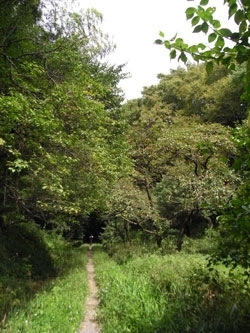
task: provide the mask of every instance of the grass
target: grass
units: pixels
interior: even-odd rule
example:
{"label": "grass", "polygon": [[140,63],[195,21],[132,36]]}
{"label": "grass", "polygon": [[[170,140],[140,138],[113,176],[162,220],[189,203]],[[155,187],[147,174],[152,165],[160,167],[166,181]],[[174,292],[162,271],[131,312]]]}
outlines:
{"label": "grass", "polygon": [[13,303],[12,307],[6,319],[2,321],[1,332],[16,333],[22,332],[29,333],[38,333],[60,332],[64,333],[77,332],[84,315],[84,306],[88,290],[88,285],[86,267],[87,258],[86,253],[87,246],[71,249],[70,262],[68,261],[66,271],[61,276],[46,282],[42,288],[31,298],[27,302],[22,298],[19,302]]}
{"label": "grass", "polygon": [[[102,333],[142,333],[162,333],[169,332],[173,333],[192,332],[215,333],[220,332],[248,332],[250,328],[250,318],[248,309],[250,305],[249,294],[250,289],[249,285],[245,285],[241,275],[236,270],[235,274],[219,266],[217,271],[212,272],[207,268],[205,258],[202,254],[189,254],[181,253],[162,256],[158,254],[146,254],[139,257],[133,257],[129,260],[124,260],[122,264],[118,264],[104,253],[97,249],[94,252],[94,260],[96,267],[97,282],[100,288],[100,300],[99,319],[103,329]],[[120,247],[119,263],[121,258],[124,247]],[[127,248],[124,253],[127,257]]]}

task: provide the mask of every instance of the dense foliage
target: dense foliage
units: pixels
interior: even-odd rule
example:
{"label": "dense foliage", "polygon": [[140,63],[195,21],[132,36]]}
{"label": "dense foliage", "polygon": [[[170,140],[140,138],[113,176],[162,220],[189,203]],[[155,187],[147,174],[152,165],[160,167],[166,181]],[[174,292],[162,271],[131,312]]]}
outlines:
{"label": "dense foliage", "polygon": [[[124,181],[120,180],[114,189],[114,195],[110,197],[110,210],[108,214],[109,222],[104,234],[104,240],[115,241],[116,237],[120,239],[130,241],[129,231],[140,230],[154,238],[160,247],[164,238],[168,237],[177,232],[177,247],[180,251],[183,236],[201,236],[206,227],[216,226],[215,218],[230,198],[242,180],[240,176],[230,168],[236,155],[238,154],[236,146],[232,139],[231,129],[224,122],[229,122],[234,128],[242,120],[236,115],[231,115],[231,106],[236,105],[240,111],[241,105],[241,95],[243,91],[239,86],[235,77],[219,66],[217,72],[208,75],[203,65],[198,66],[192,65],[185,69],[179,68],[168,75],[160,75],[160,81],[158,85],[144,88],[141,99],[130,101],[123,106],[124,115],[127,120],[127,138],[130,148],[129,154],[133,164],[133,171],[130,177]],[[235,95],[231,94],[233,99],[219,108],[219,104],[228,96],[228,89],[235,90]],[[217,90],[220,85],[220,96],[212,93]],[[194,85],[200,88],[197,94]],[[220,109],[222,114],[214,112]],[[240,118],[245,115],[243,111]]]}
{"label": "dense foliage", "polygon": [[[148,253],[139,256],[135,247],[131,251],[133,256],[129,261],[123,260],[117,262],[98,249],[94,249],[94,260],[96,267],[96,275],[100,290],[100,303],[98,315],[102,328],[102,332],[157,332],[161,333],[170,332],[174,333],[185,332],[202,332],[206,333],[215,332],[247,332],[249,328],[249,284],[245,284],[244,280],[239,271],[234,271],[233,273],[221,266],[217,274],[210,272],[206,266],[204,256],[197,254],[177,253],[164,256],[154,254],[147,247]],[[126,248],[120,246],[117,252],[120,258],[126,257]]]}
{"label": "dense foliage", "polygon": [[[250,100],[250,53],[249,42],[250,32],[249,28],[250,12],[250,6],[249,1],[243,0],[225,0],[224,3],[228,8],[228,17],[233,19],[236,26],[236,31],[221,27],[220,21],[215,18],[216,12],[216,7],[209,7],[209,0],[201,0],[198,8],[192,7],[186,9],[186,16],[194,28],[193,32],[197,33],[201,32],[207,35],[209,47],[201,43],[189,46],[183,39],[176,36],[170,40],[164,40],[164,33],[160,32],[161,39],[156,40],[156,44],[163,44],[170,52],[170,58],[174,58],[178,56],[178,60],[187,63],[189,54],[196,61],[204,61],[208,74],[213,71],[215,64],[222,64],[229,69],[236,72],[239,64],[245,67],[245,73],[242,78],[244,85],[244,92],[242,97],[246,106],[249,106]],[[250,223],[249,190],[250,186],[249,171],[249,165],[250,153],[249,149],[250,137],[250,129],[249,125],[250,115],[248,115],[248,123],[245,123],[234,132],[234,136],[236,143],[239,148],[239,152],[234,161],[233,165],[243,179],[243,183],[225,208],[221,213],[220,222],[221,236],[219,240],[219,246],[218,251],[214,256],[212,261],[223,260],[224,264],[236,266],[241,265],[246,269],[246,273],[249,277],[249,233]],[[234,106],[232,110],[238,112]],[[232,43],[230,47],[228,40]]]}
{"label": "dense foliage", "polygon": [[1,135],[0,141],[1,161],[0,165],[1,181],[1,224],[9,224],[24,220],[34,220],[42,226],[55,225],[61,232],[71,227],[79,216],[86,215],[103,205],[104,198],[110,186],[122,172],[124,161],[123,155],[122,126],[118,109],[123,97],[116,84],[122,77],[122,66],[110,66],[102,59],[113,47],[99,27],[102,19],[102,15],[93,9],[80,14],[68,13],[58,3],[50,4],[32,0],[1,2],[1,45],[0,59],[1,63],[0,117]]}

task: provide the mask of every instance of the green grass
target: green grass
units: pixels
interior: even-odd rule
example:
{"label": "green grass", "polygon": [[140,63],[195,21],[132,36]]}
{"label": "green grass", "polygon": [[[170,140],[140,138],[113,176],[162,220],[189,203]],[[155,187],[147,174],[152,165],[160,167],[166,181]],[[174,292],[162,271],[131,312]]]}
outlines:
{"label": "green grass", "polygon": [[[213,333],[248,332],[250,328],[249,304],[249,285],[245,285],[241,275],[237,271],[233,274],[219,266],[217,273],[208,270],[204,256],[200,254],[189,254],[181,253],[162,256],[157,254],[146,255],[131,259],[120,265],[111,259],[104,253],[96,249],[94,253],[97,281],[100,288],[100,300],[99,319],[103,329],[102,333],[153,333],[163,333],[168,332],[172,333],[193,332]],[[123,246],[119,250],[123,252]]]}
{"label": "green grass", "polygon": [[6,320],[3,320],[3,324],[1,328],[1,332],[16,333],[22,332],[27,333],[48,333],[60,332],[64,333],[77,332],[84,315],[84,306],[86,297],[88,293],[88,285],[86,269],[85,268],[87,260],[86,251],[87,247],[82,247],[71,250],[71,259],[68,263],[68,268],[61,276],[46,282],[39,292],[38,292],[26,302],[22,299],[18,303],[13,305]]}

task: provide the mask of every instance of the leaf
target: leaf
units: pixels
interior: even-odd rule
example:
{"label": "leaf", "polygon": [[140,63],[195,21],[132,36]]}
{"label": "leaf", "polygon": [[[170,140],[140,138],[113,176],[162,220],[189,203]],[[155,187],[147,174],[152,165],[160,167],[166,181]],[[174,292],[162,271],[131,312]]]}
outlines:
{"label": "leaf", "polygon": [[210,35],[209,33],[208,40],[209,44],[210,43],[215,41],[217,37],[217,34],[215,33],[211,33]]}
{"label": "leaf", "polygon": [[193,53],[197,53],[198,51],[198,46],[197,45],[193,45],[188,48],[188,52]]}
{"label": "leaf", "polygon": [[192,26],[194,26],[198,24],[200,20],[200,17],[199,16],[195,16],[195,18],[194,16],[191,22]]}
{"label": "leaf", "polygon": [[177,38],[175,42],[177,46],[178,45],[179,46],[183,44],[183,39],[181,38]]}
{"label": "leaf", "polygon": [[237,33],[232,33],[231,38],[231,40],[237,42],[239,40],[240,36],[240,34],[236,32]]}
{"label": "leaf", "polygon": [[160,31],[159,34],[160,37],[164,38],[165,36],[164,32]]}
{"label": "leaf", "polygon": [[160,45],[164,44],[162,43],[164,42],[160,39],[156,39],[158,40],[155,40],[155,44]]}
{"label": "leaf", "polygon": [[224,39],[220,36],[219,35],[215,44],[216,47],[219,48],[223,48],[225,44],[225,43]]}
{"label": "leaf", "polygon": [[241,35],[242,34],[247,30],[247,23],[244,19],[244,21],[242,21],[239,27],[239,31]]}
{"label": "leaf", "polygon": [[172,49],[174,50],[171,50],[170,55],[170,59],[175,59],[176,57],[176,50]]}
{"label": "leaf", "polygon": [[184,63],[186,63],[188,59],[187,58],[186,54],[183,52],[181,52],[180,57],[179,55],[178,62],[180,60]]}
{"label": "leaf", "polygon": [[213,20],[211,23],[215,29],[219,29],[221,25],[220,21],[218,20]]}
{"label": "leaf", "polygon": [[219,30],[219,32],[222,36],[227,38],[230,37],[231,37],[232,33],[230,29],[223,28]]}
{"label": "leaf", "polygon": [[164,41],[164,46],[168,49],[172,48],[171,47],[171,43],[168,41]]}
{"label": "leaf", "polygon": [[206,22],[203,22],[202,27],[201,31],[202,30],[205,34],[208,32],[209,26]]}
{"label": "leaf", "polygon": [[206,6],[209,2],[209,0],[201,0],[200,3],[201,6]]}
{"label": "leaf", "polygon": [[239,25],[245,18],[244,13],[242,10],[238,10],[235,14],[234,18],[235,22],[235,23]]}
{"label": "leaf", "polygon": [[185,44],[182,38],[177,38],[175,42],[175,45],[178,49],[184,51],[182,50],[186,50],[187,46],[187,44]]}
{"label": "leaf", "polygon": [[191,7],[187,8],[187,9],[185,13],[186,13],[186,18],[187,20],[192,18],[197,11],[198,10],[194,7]]}
{"label": "leaf", "polygon": [[204,50],[206,47],[204,44],[200,43],[199,42],[198,47],[199,49]]}
{"label": "leaf", "polygon": [[202,25],[197,25],[193,31],[193,33],[198,33],[202,31]]}
{"label": "leaf", "polygon": [[206,72],[209,74],[211,74],[213,70],[214,65],[213,62],[207,62],[206,65]]}
{"label": "leaf", "polygon": [[230,6],[229,11],[229,18],[233,16],[236,12],[237,10],[237,5],[238,4],[234,3]]}

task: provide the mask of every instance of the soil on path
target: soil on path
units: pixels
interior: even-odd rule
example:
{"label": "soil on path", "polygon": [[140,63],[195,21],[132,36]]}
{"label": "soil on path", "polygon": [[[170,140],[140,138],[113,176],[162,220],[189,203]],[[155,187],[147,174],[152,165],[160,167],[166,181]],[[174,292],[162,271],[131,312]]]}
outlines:
{"label": "soil on path", "polygon": [[100,333],[101,331],[100,327],[96,321],[96,311],[98,304],[98,300],[97,295],[98,289],[95,280],[95,275],[94,266],[92,258],[92,252],[91,247],[88,252],[88,262],[86,267],[88,275],[89,290],[89,294],[86,303],[86,313],[85,318],[81,325],[79,333]]}

